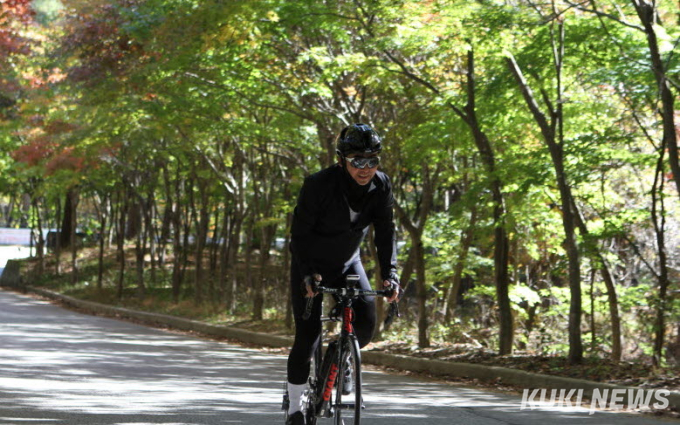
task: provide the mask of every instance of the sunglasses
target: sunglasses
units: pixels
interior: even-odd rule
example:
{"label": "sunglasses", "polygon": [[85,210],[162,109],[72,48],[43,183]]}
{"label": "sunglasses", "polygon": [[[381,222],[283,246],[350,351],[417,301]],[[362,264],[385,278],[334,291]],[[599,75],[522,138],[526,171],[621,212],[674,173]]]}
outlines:
{"label": "sunglasses", "polygon": [[370,168],[374,168],[378,166],[380,162],[380,156],[375,156],[373,157],[362,157],[346,158],[353,167],[359,169]]}

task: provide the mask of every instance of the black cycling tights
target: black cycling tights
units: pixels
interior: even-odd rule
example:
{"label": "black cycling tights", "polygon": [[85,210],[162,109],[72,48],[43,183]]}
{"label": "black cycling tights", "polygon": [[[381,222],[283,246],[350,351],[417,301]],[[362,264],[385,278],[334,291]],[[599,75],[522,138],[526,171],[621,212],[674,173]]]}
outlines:
{"label": "black cycling tights", "polygon": [[[303,279],[293,261],[291,269],[291,296],[296,328],[295,335],[295,340],[289,356],[287,366],[288,380],[291,384],[300,385],[306,383],[309,375],[311,358],[320,340],[321,332],[321,296],[315,297],[314,303],[311,315],[306,321],[302,319],[306,304],[306,299],[303,292]],[[353,308],[355,313],[353,325],[360,347],[364,347],[371,341],[376,323],[376,310],[374,297],[363,297],[353,301]],[[355,274],[360,276],[360,288],[370,290],[371,286],[361,262],[357,261],[351,264],[342,275]],[[338,281],[329,282],[324,279],[322,285],[330,287],[336,287],[344,284],[344,277]]]}

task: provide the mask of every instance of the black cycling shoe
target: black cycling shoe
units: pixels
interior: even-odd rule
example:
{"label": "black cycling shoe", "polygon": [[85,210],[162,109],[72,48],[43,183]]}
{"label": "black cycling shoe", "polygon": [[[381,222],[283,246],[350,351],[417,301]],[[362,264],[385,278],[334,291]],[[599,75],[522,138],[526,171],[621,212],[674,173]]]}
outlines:
{"label": "black cycling shoe", "polygon": [[304,414],[300,411],[298,411],[288,416],[286,423],[286,425],[306,425],[306,422]]}

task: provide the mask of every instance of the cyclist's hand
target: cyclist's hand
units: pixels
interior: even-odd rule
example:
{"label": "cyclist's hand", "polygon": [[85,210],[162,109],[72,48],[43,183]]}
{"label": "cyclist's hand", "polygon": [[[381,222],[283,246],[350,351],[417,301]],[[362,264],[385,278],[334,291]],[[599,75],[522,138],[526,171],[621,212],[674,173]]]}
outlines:
{"label": "cyclist's hand", "polygon": [[309,298],[313,298],[316,294],[316,288],[322,280],[322,276],[319,274],[312,274],[314,275],[306,276],[304,280],[306,292],[305,297]]}
{"label": "cyclist's hand", "polygon": [[384,280],[383,285],[386,288],[391,288],[392,290],[392,295],[387,299],[389,303],[391,303],[397,301],[403,293],[403,291],[400,286],[398,282],[394,280]]}

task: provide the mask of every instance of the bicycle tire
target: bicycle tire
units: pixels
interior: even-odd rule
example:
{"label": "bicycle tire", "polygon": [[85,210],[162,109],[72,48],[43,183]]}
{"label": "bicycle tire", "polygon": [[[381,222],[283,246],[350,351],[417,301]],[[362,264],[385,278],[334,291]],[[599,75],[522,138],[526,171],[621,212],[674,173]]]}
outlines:
{"label": "bicycle tire", "polygon": [[310,364],[310,376],[308,380],[308,386],[305,412],[306,422],[307,425],[316,425],[317,421],[316,410],[316,395],[320,377],[319,378],[322,360],[321,343],[319,343],[312,357]]}
{"label": "bicycle tire", "polygon": [[[361,412],[363,402],[361,390],[362,381],[361,376],[361,357],[359,343],[354,335],[349,335],[345,340],[341,352],[340,365],[336,385],[336,390],[334,407],[335,417],[335,425],[360,425]],[[344,387],[344,383],[348,368],[350,368],[351,383],[348,395],[342,392],[348,393]]]}

